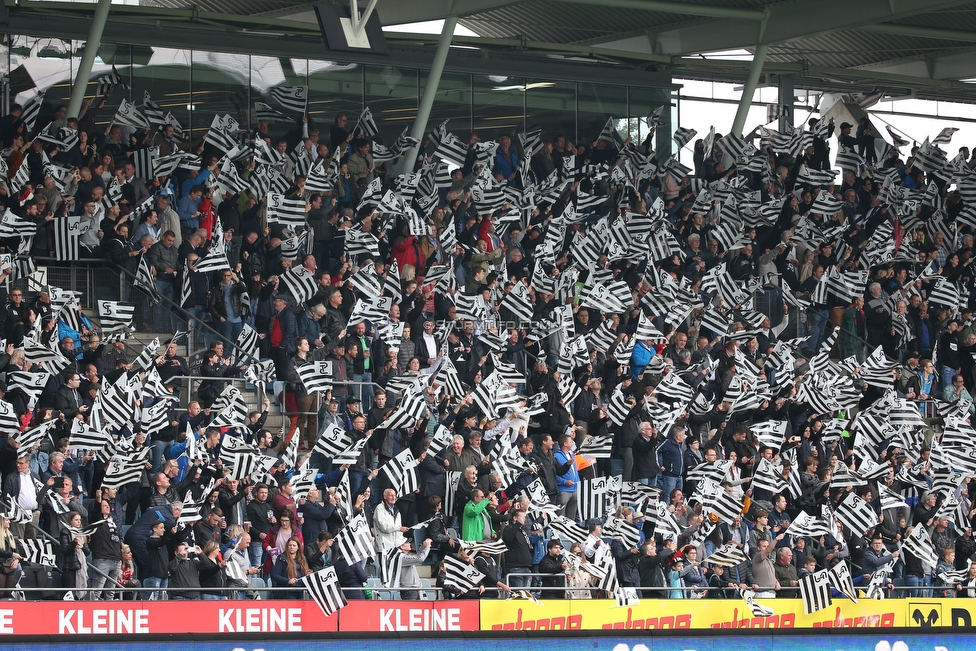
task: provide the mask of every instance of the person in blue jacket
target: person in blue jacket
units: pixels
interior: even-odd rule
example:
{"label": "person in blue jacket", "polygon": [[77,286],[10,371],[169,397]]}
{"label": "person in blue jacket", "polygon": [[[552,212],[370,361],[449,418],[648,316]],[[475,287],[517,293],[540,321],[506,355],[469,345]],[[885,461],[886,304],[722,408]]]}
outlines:
{"label": "person in blue jacket", "polygon": [[671,434],[661,446],[658,451],[658,457],[661,473],[661,483],[662,487],[661,498],[665,502],[669,501],[671,490],[683,488],[683,443],[687,434],[683,425],[675,425],[672,429]]}
{"label": "person in blue jacket", "polygon": [[644,340],[640,340],[635,343],[632,353],[630,364],[633,379],[637,380],[657,351],[652,347],[649,341]]}
{"label": "person in blue jacket", "polygon": [[562,508],[561,514],[574,521],[577,515],[577,490],[580,479],[578,470],[576,466],[574,453],[575,445],[573,437],[565,433],[559,439],[559,449],[555,451],[554,456],[556,462],[557,484],[559,496],[559,502]]}

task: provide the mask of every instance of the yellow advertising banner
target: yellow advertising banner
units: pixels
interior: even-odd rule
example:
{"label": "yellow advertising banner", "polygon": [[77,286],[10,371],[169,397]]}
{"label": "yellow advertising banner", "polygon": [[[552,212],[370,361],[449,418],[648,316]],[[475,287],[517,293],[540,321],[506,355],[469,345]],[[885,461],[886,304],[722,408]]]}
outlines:
{"label": "yellow advertising banner", "polygon": [[[642,600],[636,606],[620,607],[612,600],[545,601],[542,606],[526,601],[497,601],[485,600],[481,602],[481,630],[607,630],[620,629],[695,630],[719,628],[779,628],[783,629],[893,627],[922,625],[907,620],[916,609],[937,626],[950,625],[942,617],[951,618],[950,606],[942,604],[957,600],[928,600],[909,609],[909,600],[893,599],[881,601],[862,599],[856,604],[845,599],[834,599],[830,607],[810,615],[804,615],[802,601],[798,599],[765,599],[759,601],[775,613],[768,617],[754,617],[743,600],[735,599],[699,600]],[[936,624],[929,613],[933,608],[937,609]],[[974,618],[965,609],[970,621]],[[971,610],[976,615],[976,603]]]}

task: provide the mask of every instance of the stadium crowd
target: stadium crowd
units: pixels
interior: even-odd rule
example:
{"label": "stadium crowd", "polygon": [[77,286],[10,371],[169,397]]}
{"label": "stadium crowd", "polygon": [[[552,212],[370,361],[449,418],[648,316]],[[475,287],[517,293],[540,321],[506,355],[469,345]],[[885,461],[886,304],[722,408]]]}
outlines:
{"label": "stadium crowd", "polygon": [[[233,158],[210,137],[181,141],[173,124],[141,129],[106,122],[107,97],[85,104],[80,119],[58,106],[44,139],[23,120],[16,104],[0,124],[9,181],[0,185],[7,223],[35,224],[33,237],[3,231],[5,294],[2,410],[13,415],[0,435],[2,598],[31,583],[90,599],[303,598],[302,576],[332,566],[349,600],[376,596],[368,575],[388,548],[402,551],[396,587],[402,600],[423,597],[417,565],[430,564],[447,598],[482,598],[528,588],[547,598],[593,598],[605,592],[608,566],[621,586],[648,598],[727,598],[749,589],[761,597],[797,597],[799,578],[846,561],[856,586],[875,584],[897,596],[976,596],[971,413],[976,364],[973,159],[965,147],[951,160],[929,140],[903,153],[873,137],[870,126],[819,120],[789,134],[759,128],[745,138],[676,134],[678,146],[694,141],[694,170],[655,156],[652,135],[640,143],[620,138],[611,123],[595,140],[578,143],[546,131],[504,135],[495,142],[456,138],[441,127],[422,143],[417,168],[396,176],[397,158],[375,161],[374,150],[389,151],[363,120],[354,130],[343,113],[327,128],[305,116],[285,125],[261,121],[235,132]],[[106,334],[90,297],[80,297],[82,317],[59,312],[60,291],[19,283],[18,259],[55,254],[59,221],[80,215],[80,256],[104,259],[129,282],[137,332],[194,329],[208,342],[196,386],[186,387],[190,366],[170,340],[141,365],[123,339]],[[265,360],[272,395],[233,422],[223,421],[230,384]],[[287,184],[282,197],[303,206],[298,220],[275,219],[254,175],[270,167]],[[349,563],[335,541],[358,514],[373,529],[374,558]],[[113,422],[104,413],[110,389],[136,380],[130,417]],[[138,177],[139,157],[149,150],[184,161],[164,177]],[[113,488],[103,485],[116,456],[140,460],[135,479]],[[446,558],[474,565],[484,577],[464,590],[450,580]],[[107,423],[112,437],[100,451],[71,444],[78,432]],[[337,464],[321,441],[337,429],[359,453]],[[268,461],[241,477],[233,454],[242,447]],[[303,367],[331,361],[331,383],[314,388]],[[286,422],[279,433],[265,427],[272,398],[279,402]],[[253,329],[259,353],[242,356],[238,344]],[[226,255],[226,266],[199,271],[215,248]],[[145,428],[147,412],[162,400],[164,417]],[[324,190],[306,187],[315,174],[327,178]],[[311,487],[292,480],[314,467]],[[23,373],[42,373],[39,385],[26,386]],[[38,346],[59,358],[53,373]],[[170,396],[149,392],[150,375]],[[59,572],[58,590],[39,580]],[[26,167],[23,189],[12,181]]]}

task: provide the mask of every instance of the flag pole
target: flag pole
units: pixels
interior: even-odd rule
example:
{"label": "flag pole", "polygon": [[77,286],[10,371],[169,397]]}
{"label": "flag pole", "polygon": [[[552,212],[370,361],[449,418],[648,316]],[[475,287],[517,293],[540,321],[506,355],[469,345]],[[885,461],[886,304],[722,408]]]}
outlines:
{"label": "flag pole", "polygon": [[77,118],[84,98],[95,57],[101,42],[104,29],[106,23],[112,0],[99,0],[90,27],[84,51],[72,89],[68,107],[67,116]]}

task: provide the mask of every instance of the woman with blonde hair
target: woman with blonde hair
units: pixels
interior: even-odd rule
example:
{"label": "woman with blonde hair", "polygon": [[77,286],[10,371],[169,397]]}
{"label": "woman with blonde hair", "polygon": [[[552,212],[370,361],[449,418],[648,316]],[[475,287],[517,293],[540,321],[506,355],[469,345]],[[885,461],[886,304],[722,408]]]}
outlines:
{"label": "woman with blonde hair", "polygon": [[20,563],[23,559],[17,551],[16,540],[10,530],[10,519],[0,516],[0,599],[9,599],[11,595],[11,590],[16,587],[22,574]]}
{"label": "woman with blonde hair", "polygon": [[284,552],[278,558],[271,573],[272,584],[276,587],[283,587],[292,588],[291,590],[276,592],[273,597],[287,599],[303,599],[304,593],[301,584],[301,579],[311,573],[302,549],[301,541],[294,535],[286,543]]}
{"label": "woman with blonde hair", "polygon": [[[119,585],[125,588],[137,588],[141,585],[136,577],[136,568],[133,559],[131,547],[127,544],[122,544],[121,548],[122,558],[119,574],[117,581]],[[136,600],[137,590],[132,589],[123,591],[121,596],[122,600]]]}

